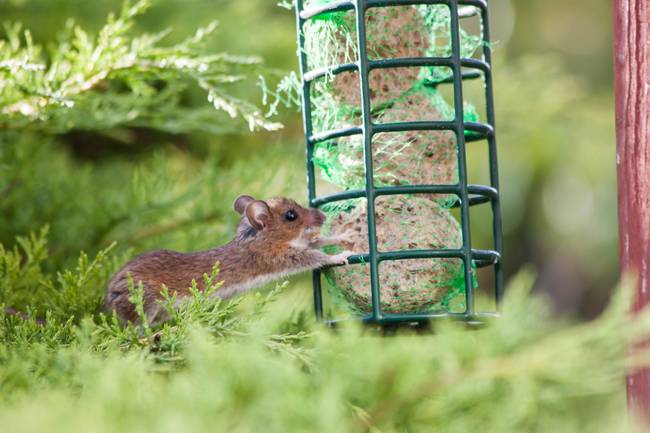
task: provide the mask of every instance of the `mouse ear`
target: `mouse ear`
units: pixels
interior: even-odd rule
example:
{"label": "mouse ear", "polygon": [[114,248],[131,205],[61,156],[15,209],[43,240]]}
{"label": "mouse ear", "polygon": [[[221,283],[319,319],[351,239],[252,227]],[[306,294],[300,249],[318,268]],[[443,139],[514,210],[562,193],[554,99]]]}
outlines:
{"label": "mouse ear", "polygon": [[264,201],[258,200],[254,200],[247,205],[245,211],[246,216],[253,227],[257,230],[261,230],[267,226],[270,221],[270,210],[268,206]]}
{"label": "mouse ear", "polygon": [[235,201],[233,204],[233,208],[235,211],[241,215],[243,214],[245,210],[247,205],[255,200],[254,198],[248,195],[240,195]]}

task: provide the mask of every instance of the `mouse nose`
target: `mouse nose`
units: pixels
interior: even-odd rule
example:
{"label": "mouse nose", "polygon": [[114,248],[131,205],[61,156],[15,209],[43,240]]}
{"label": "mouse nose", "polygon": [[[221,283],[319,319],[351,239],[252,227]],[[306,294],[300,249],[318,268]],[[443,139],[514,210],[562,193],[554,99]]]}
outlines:
{"label": "mouse nose", "polygon": [[315,225],[321,226],[325,221],[326,217],[326,215],[321,211],[317,209],[313,209],[312,212],[312,217]]}

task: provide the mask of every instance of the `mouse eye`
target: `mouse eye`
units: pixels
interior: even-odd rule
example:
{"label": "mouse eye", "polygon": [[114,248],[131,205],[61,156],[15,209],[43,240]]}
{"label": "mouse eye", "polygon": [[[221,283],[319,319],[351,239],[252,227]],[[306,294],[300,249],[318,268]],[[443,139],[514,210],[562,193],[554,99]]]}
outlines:
{"label": "mouse eye", "polygon": [[297,219],[297,215],[295,211],[294,210],[290,210],[285,213],[285,219],[288,221],[293,221]]}

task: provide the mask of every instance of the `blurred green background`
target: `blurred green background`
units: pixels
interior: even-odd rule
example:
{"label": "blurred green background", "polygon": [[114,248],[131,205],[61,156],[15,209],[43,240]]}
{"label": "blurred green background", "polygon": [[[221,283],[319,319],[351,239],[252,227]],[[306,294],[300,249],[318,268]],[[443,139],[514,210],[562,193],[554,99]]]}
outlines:
{"label": "blurred green background", "polygon": [[[603,308],[618,277],[614,130],[610,5],[607,1],[490,0],[495,59],[495,93],[507,278],[528,262],[536,265],[539,275],[535,290],[551,297],[559,312],[582,318],[592,317]],[[1,143],[11,165],[34,176],[27,182],[6,167],[0,174],[0,242],[12,246],[15,237],[49,224],[52,268],[73,264],[80,249],[93,253],[116,239],[125,256],[150,248],[203,249],[226,241],[234,234],[235,214],[227,207],[239,193],[252,193],[267,196],[286,194],[305,202],[306,195],[302,121],[297,109],[282,110],[277,119],[286,126],[278,132],[169,134],[131,131],[117,141],[115,135],[76,131],[58,136],[43,144],[21,138]],[[288,71],[297,70],[294,12],[278,7],[275,1],[160,0],[136,22],[141,31],[158,31],[168,27],[173,30],[167,40],[173,43],[216,18],[220,25],[210,47],[216,52],[258,55],[264,59],[265,69],[261,71],[272,84]],[[22,21],[38,43],[49,46],[70,16],[88,30],[98,31],[110,11],[119,10],[120,2],[104,0],[0,0],[0,15],[4,21]],[[232,88],[236,95],[259,102],[262,93],[254,78]],[[480,209],[471,229],[478,244],[489,242],[489,221],[482,221]],[[469,167],[477,179],[486,174],[480,150],[472,150]],[[297,285],[297,303],[309,302],[308,277],[302,277]],[[206,104],[203,93],[188,96]],[[238,120],[232,120],[240,132],[246,130]]]}

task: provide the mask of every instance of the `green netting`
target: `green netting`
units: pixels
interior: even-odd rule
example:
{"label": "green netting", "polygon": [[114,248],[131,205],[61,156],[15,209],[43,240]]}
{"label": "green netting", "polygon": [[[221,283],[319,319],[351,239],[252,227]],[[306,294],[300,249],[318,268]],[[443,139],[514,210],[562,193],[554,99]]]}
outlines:
{"label": "green netting", "polygon": [[[413,6],[371,8],[366,12],[367,30],[367,52],[370,59],[431,56],[436,57],[450,57],[452,52],[450,33],[450,9],[444,5],[421,5]],[[325,68],[338,64],[355,62],[358,57],[357,39],[354,13],[349,11],[319,15],[316,19],[308,21],[304,27],[305,45],[310,69]],[[385,103],[399,97],[417,82],[435,84],[452,77],[451,68],[439,66],[386,69],[370,72],[370,86],[373,103]],[[359,106],[359,87],[357,73],[349,72],[334,77],[329,75],[326,86],[341,103]],[[470,34],[461,28],[459,34],[461,56],[472,57],[482,43],[481,38]],[[316,0],[307,2],[306,6],[327,3],[327,1]]]}
{"label": "green netting", "polygon": [[[423,184],[454,184],[458,181],[456,137],[452,131],[406,131],[402,132],[377,134],[373,138],[373,159],[375,185]],[[315,146],[313,161],[321,170],[323,178],[343,188],[362,188],[365,184],[363,156],[363,139],[358,135],[319,143]],[[453,120],[454,111],[435,88],[420,85],[413,88],[391,104],[376,111],[373,115],[373,121],[380,123],[423,120]],[[472,105],[466,103],[464,111],[465,121],[475,121],[478,117]],[[355,116],[354,112],[343,113],[339,105],[332,103],[332,110],[327,114],[337,116]]]}
{"label": "green netting", "polygon": [[[450,11],[448,7],[444,5],[436,5],[432,6],[422,5],[417,6],[424,18],[425,24],[429,30],[431,42],[427,51],[427,55],[433,57],[450,57],[452,54],[450,31]],[[459,29],[460,51],[461,57],[471,57],[482,44],[481,36],[471,35],[461,28]],[[421,76],[426,83],[438,83],[451,77],[451,71],[447,68],[431,67],[423,68]]]}
{"label": "green netting", "polygon": [[[413,184],[456,184],[458,180],[458,148],[453,131],[404,131],[373,135],[373,169],[374,183],[381,186]],[[448,209],[458,198],[440,194],[409,196],[383,196],[376,200],[375,208],[378,251],[462,248],[461,227]],[[381,310],[387,313],[423,312],[464,308],[465,279],[462,259],[454,258],[382,261],[379,268]],[[369,8],[366,14],[367,50],[369,59],[430,56],[447,57],[451,55],[450,18],[448,6],[443,5]],[[376,123],[386,123],[425,120],[454,120],[454,108],[434,86],[453,75],[448,67],[402,67],[372,70],[368,76],[372,119]],[[361,124],[359,73],[353,71],[326,75],[311,84],[311,108],[314,133]],[[354,12],[348,11],[324,14],[304,24],[305,49],[310,70],[358,61],[358,50]],[[316,144],[312,161],[320,170],[324,179],[344,189],[365,188],[365,180],[362,136],[356,135]],[[325,273],[329,291],[333,299],[355,312],[366,313],[371,312],[371,295],[368,263],[328,269]],[[324,207],[329,222],[326,231],[353,233],[346,248],[357,253],[368,253],[367,219],[365,198],[330,204]],[[461,56],[471,57],[481,44],[481,39],[460,29]],[[471,104],[464,104],[464,121],[476,121],[479,117]],[[326,2],[320,0],[307,1],[307,7]]]}
{"label": "green netting", "polygon": [[[380,295],[380,305],[383,312],[388,313],[399,313],[441,311],[455,312],[459,313],[465,311],[465,298],[464,271],[462,262],[458,265],[446,263],[438,264],[430,260],[416,260],[416,266],[422,269],[440,270],[447,277],[443,280],[433,280],[418,285],[418,281],[407,281],[410,285],[403,289],[404,282],[400,278],[403,273],[402,269],[397,266],[397,271],[393,270],[382,282],[401,289],[387,293],[383,290]],[[363,286],[365,291],[361,293],[355,291],[352,285],[345,286],[340,283],[342,279],[356,281],[361,274],[368,279],[369,271],[369,264],[359,264],[349,267],[348,273],[342,277],[330,272],[325,273],[326,288],[335,305],[343,307],[356,314],[368,314],[372,312],[370,286]],[[385,273],[386,269],[380,266],[380,272]],[[474,288],[477,285],[473,280]]]}
{"label": "green netting", "polygon": [[[380,296],[382,311],[389,313],[421,312],[447,308],[453,303],[459,308],[463,307],[465,284],[462,260],[453,258],[391,261],[382,262],[379,269],[380,281]],[[447,209],[425,196],[419,195],[379,196],[375,206],[377,245],[379,251],[389,251],[411,249],[459,248],[463,245],[460,225]],[[368,313],[371,309],[371,298],[369,280],[369,266],[364,264],[329,269],[325,273],[329,293],[335,301],[356,312]],[[358,253],[368,252],[366,199],[356,199],[325,205],[322,210],[329,216],[324,232],[348,233],[345,248]]]}

